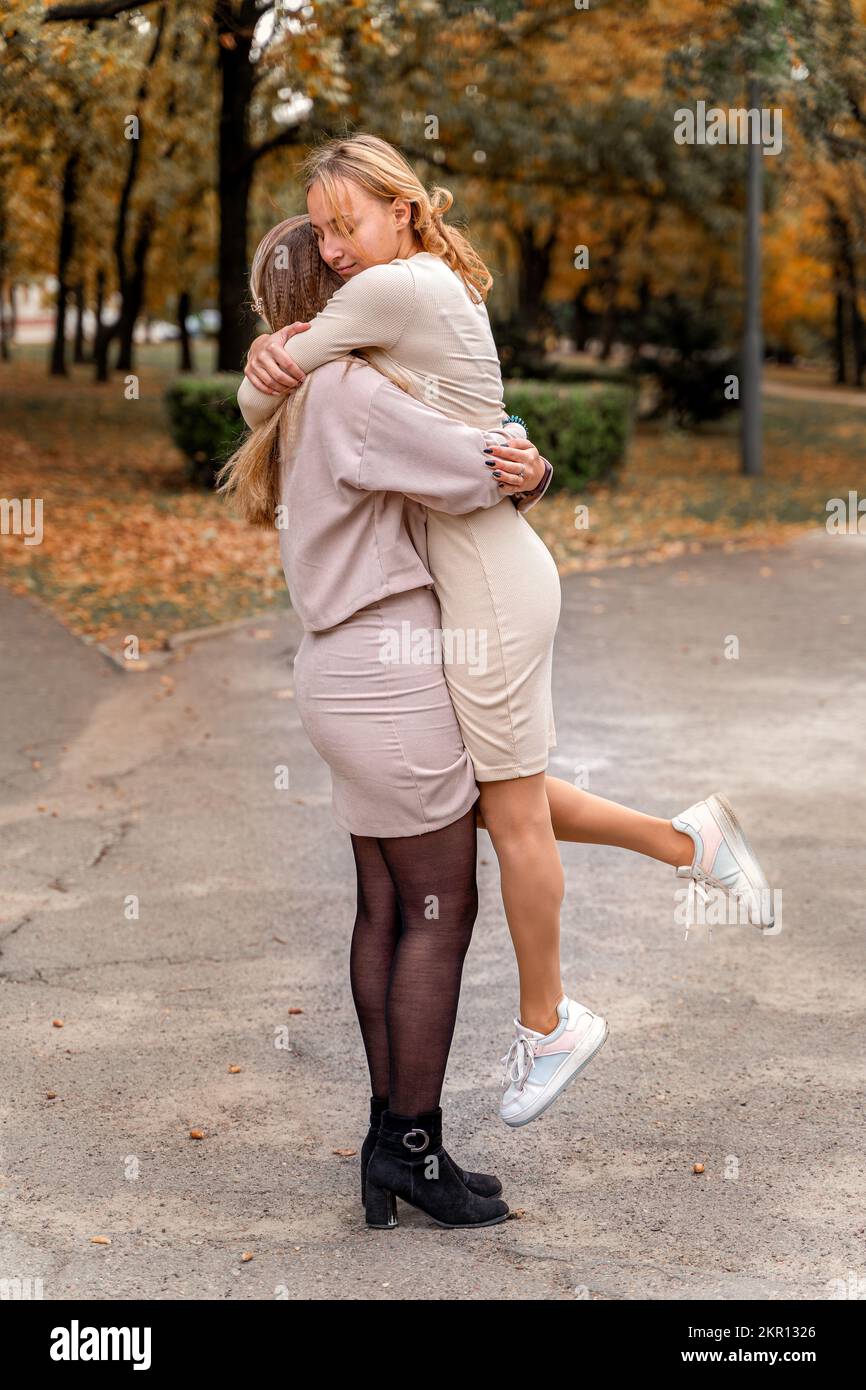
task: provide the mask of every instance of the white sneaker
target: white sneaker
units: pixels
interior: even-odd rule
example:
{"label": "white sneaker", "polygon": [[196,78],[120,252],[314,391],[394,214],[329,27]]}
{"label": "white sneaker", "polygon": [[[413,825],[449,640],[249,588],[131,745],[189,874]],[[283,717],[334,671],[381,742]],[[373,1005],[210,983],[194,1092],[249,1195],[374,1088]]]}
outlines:
{"label": "white sneaker", "polygon": [[564,995],[557,1009],[560,1022],[553,1031],[545,1035],[526,1027],[515,1018],[515,1037],[507,1055],[501,1059],[505,1066],[500,1116],[509,1127],[519,1127],[535,1119],[551,1106],[566,1086],[584,1069],[606,1041],[609,1030],[606,1020]]}
{"label": "white sneaker", "polygon": [[747,906],[749,922],[762,929],[773,928],[775,921],[772,890],[730,804],[720,794],[713,794],[672,819],[673,828],[689,835],[694,842],[695,852],[692,864],[676,868],[677,876],[690,879],[685,936],[695,921],[695,890],[708,900],[704,882],[719,888]]}

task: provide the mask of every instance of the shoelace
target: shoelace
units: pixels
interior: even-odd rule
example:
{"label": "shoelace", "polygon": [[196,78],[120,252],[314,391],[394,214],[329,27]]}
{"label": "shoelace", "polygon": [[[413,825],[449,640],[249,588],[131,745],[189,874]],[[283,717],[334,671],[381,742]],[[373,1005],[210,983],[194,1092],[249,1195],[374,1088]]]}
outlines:
{"label": "shoelace", "polygon": [[503,1090],[512,1082],[517,1084],[519,1090],[523,1090],[526,1081],[534,1065],[535,1057],[535,1040],[522,1035],[517,1035],[514,1039],[507,1054],[500,1059],[505,1068],[502,1084]]}
{"label": "shoelace", "polygon": [[[705,905],[710,901],[710,895],[704,886],[705,882],[729,895],[737,903],[744,901],[748,905],[750,918],[754,905],[754,890],[750,887],[739,892],[732,884],[706,874],[703,870],[684,866],[677,870],[678,875],[689,879],[686,906],[686,928],[683,940],[688,940],[689,929],[697,923],[697,909],[696,898],[699,893]],[[708,940],[712,935],[712,922],[706,921]]]}
{"label": "shoelace", "polygon": [[[696,898],[699,893],[705,905],[711,899],[702,882],[693,876],[690,876],[688,886],[686,908],[686,922],[684,940],[688,940],[689,929],[697,923],[697,907]],[[707,923],[708,938],[712,936],[712,923]]]}

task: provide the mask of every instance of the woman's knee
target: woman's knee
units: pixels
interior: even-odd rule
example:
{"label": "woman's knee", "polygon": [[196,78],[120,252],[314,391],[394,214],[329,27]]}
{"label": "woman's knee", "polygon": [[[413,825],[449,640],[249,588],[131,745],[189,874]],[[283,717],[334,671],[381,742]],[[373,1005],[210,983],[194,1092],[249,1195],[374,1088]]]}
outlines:
{"label": "woman's knee", "polygon": [[485,827],[493,839],[539,842],[552,837],[552,825],[546,797],[511,795],[500,790],[504,784],[490,784],[498,789],[486,794],[482,791],[481,808]]}

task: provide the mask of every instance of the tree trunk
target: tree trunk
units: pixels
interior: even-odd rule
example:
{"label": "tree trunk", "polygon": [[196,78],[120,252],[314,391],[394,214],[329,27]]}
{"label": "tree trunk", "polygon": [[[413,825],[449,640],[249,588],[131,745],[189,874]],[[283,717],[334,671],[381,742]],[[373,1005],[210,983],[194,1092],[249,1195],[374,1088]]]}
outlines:
{"label": "tree trunk", "polygon": [[93,360],[95,367],[95,381],[106,382],[110,379],[109,358],[109,350],[116,331],[116,324],[106,324],[103,318],[104,311],[106,276],[105,271],[100,269],[97,274],[96,315],[96,326],[93,351]]}
{"label": "tree trunk", "polygon": [[116,367],[122,371],[132,371],[134,364],[134,328],[144,302],[146,278],[146,263],[155,223],[154,209],[150,207],[142,213],[132,253],[131,264],[125,288],[121,313],[117,329],[119,343]]}
{"label": "tree trunk", "polygon": [[[841,289],[837,289],[834,296],[834,340],[835,380],[837,384],[845,384],[849,381],[846,347],[845,318],[845,308],[844,297]],[[837,265],[836,278],[838,284],[839,270]]]}
{"label": "tree trunk", "polygon": [[185,290],[179,294],[177,316],[180,333],[179,345],[180,349],[180,362],[179,366],[181,372],[194,372],[194,363],[191,345],[191,341],[187,326],[187,320],[191,312],[191,300],[189,292]]}
{"label": "tree trunk", "polygon": [[[98,381],[108,380],[108,352],[111,340],[118,335],[120,339],[117,365],[120,369],[131,370],[133,357],[133,331],[142,303],[144,287],[144,262],[141,258],[141,243],[145,260],[152,233],[153,207],[143,212],[133,248],[131,269],[126,254],[126,244],[132,198],[141,162],[141,137],[129,141],[130,148],[126,174],[120,195],[114,237],[114,255],[121,308],[118,321],[98,339],[95,353]],[[151,76],[159,56],[166,23],[167,6],[163,3],[159,8],[155,36],[137,92],[137,106],[140,110],[147,98]]]}
{"label": "tree trunk", "polygon": [[76,365],[86,363],[84,331],[84,320],[85,300],[83,280],[79,279],[74,287],[75,315],[73,361]]}
{"label": "tree trunk", "polygon": [[66,301],[69,287],[67,278],[75,241],[74,210],[77,189],[78,151],[68,153],[64,169],[61,196],[61,217],[57,257],[57,303],[54,334],[50,363],[50,375],[67,376],[65,340]]}
{"label": "tree trunk", "polygon": [[102,328],[105,294],[105,272],[100,268],[96,275],[96,287],[94,307],[94,333],[90,351],[87,360],[93,364],[96,360],[96,347]]}
{"label": "tree trunk", "polygon": [[536,229],[529,225],[518,232],[518,296],[517,312],[519,320],[533,337],[540,338],[549,321],[544,305],[544,292],[548,281],[555,236],[553,232],[539,242],[536,238]]}
{"label": "tree trunk", "polygon": [[583,352],[590,334],[590,323],[586,303],[589,285],[584,281],[574,297],[572,304],[572,328],[576,351]]}
{"label": "tree trunk", "polygon": [[619,312],[616,301],[619,281],[617,271],[612,268],[605,284],[605,299],[600,331],[601,343],[600,360],[607,362],[610,358],[619,323]]}
{"label": "tree trunk", "polygon": [[[7,318],[6,309],[6,300],[8,264],[7,239],[7,222],[4,186],[0,183],[0,360],[10,361],[9,339],[10,335],[10,322]],[[12,306],[12,285],[10,280],[8,289],[10,306]]]}
{"label": "tree trunk", "polygon": [[852,231],[848,222],[835,204],[831,204],[830,228],[835,250],[834,275],[834,338],[835,378],[837,383],[862,386],[866,364],[866,342],[863,319],[859,307],[859,286]]}
{"label": "tree trunk", "polygon": [[0,360],[6,362],[10,361],[9,336],[10,322],[7,317],[6,306],[6,283],[0,280]]}
{"label": "tree trunk", "polygon": [[239,11],[226,0],[218,0],[213,11],[218,33],[221,82],[221,102],[218,149],[218,173],[220,224],[218,259],[219,303],[220,320],[216,370],[237,371],[252,337],[255,321],[246,301],[248,207],[252,180],[253,163],[250,157],[249,112],[255,73],[250,59],[253,31],[257,15],[255,0],[242,0]]}

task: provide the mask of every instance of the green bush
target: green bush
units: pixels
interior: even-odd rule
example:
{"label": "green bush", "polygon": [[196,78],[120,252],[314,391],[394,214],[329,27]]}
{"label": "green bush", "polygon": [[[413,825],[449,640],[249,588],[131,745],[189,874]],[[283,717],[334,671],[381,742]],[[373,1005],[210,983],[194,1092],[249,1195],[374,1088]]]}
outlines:
{"label": "green bush", "polygon": [[670,414],[684,428],[719,418],[727,411],[738,408],[738,402],[728,398],[726,390],[728,377],[741,374],[738,357],[725,343],[728,329],[716,311],[673,292],[652,305],[639,325],[634,326],[632,344],[637,350],[633,371],[654,377],[657,390],[657,400],[653,415],[659,418]]}
{"label": "green bush", "polygon": [[730,376],[740,376],[738,357],[734,353],[696,354],[678,359],[660,355],[655,361],[641,361],[638,369],[654,376],[657,389],[657,401],[653,413],[654,417],[673,416],[680,427],[688,429],[703,422],[719,419],[727,412],[738,408],[738,400],[728,398],[727,389]]}
{"label": "green bush", "polygon": [[[529,436],[554,467],[554,486],[580,491],[588,481],[611,476],[624,459],[634,416],[636,394],[625,386],[597,384],[572,385],[520,380],[506,384],[507,409],[526,420]],[[215,474],[237,445],[245,428],[235,397],[240,377],[228,374],[204,378],[178,379],[165,392],[173,439],[187,459],[190,480],[204,487],[213,487]]]}
{"label": "green bush", "polygon": [[612,477],[625,459],[635,414],[637,398],[634,389],[618,385],[567,385],[519,380],[506,382],[505,398],[508,411],[521,416],[526,423],[528,435],[543,456],[549,459],[554,469],[552,486],[580,492],[589,481]]}
{"label": "green bush", "polygon": [[236,393],[241,379],[239,375],[227,373],[206,378],[180,378],[166,390],[165,398],[173,440],[188,460],[188,475],[191,481],[203,487],[213,488],[215,474],[237,446],[245,427],[236,399]]}

